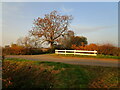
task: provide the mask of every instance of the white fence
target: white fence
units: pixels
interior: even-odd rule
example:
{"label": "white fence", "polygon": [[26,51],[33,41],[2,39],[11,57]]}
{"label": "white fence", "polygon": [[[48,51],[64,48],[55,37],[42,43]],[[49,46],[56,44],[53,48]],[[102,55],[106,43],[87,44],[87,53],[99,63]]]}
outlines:
{"label": "white fence", "polygon": [[68,54],[79,55],[84,55],[97,56],[97,51],[93,50],[95,51],[91,51],[79,50],[55,50],[55,54],[66,54],[64,55]]}

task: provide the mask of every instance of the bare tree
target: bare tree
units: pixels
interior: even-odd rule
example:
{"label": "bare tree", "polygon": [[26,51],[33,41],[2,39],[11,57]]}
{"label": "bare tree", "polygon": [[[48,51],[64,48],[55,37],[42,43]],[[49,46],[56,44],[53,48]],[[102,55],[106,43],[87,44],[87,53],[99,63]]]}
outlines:
{"label": "bare tree", "polygon": [[35,37],[31,37],[27,36],[26,37],[22,37],[17,40],[17,45],[26,47],[27,48],[38,48],[42,45],[39,44],[39,38]]}
{"label": "bare tree", "polygon": [[17,40],[17,44],[21,46],[28,47],[30,47],[30,38],[26,36],[27,37],[22,37]]}
{"label": "bare tree", "polygon": [[34,24],[33,22],[34,26],[33,28],[30,32],[30,33],[32,36],[36,36],[40,38],[41,39],[41,43],[47,42],[49,43],[51,48],[52,48],[54,44],[58,42],[58,40],[60,37],[65,35],[65,34],[68,30],[68,26],[71,20],[72,20],[72,16],[62,15],[64,16],[59,15],[57,11],[53,11],[49,14],[45,14],[45,17],[43,18],[38,17],[35,21],[34,19]]}

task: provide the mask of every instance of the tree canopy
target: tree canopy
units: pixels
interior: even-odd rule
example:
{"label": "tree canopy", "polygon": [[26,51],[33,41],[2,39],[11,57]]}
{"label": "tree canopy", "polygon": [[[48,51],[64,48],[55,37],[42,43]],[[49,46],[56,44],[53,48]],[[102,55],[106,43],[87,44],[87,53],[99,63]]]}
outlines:
{"label": "tree canopy", "polygon": [[60,43],[63,48],[65,48],[69,49],[73,46],[72,45],[80,46],[84,46],[87,45],[88,41],[87,43],[87,38],[82,36],[74,36],[74,32],[70,32],[66,37],[60,39],[60,42],[62,43]]}
{"label": "tree canopy", "polygon": [[75,37],[71,38],[71,43],[77,46],[82,46],[87,45],[88,41],[87,43],[87,38],[82,36],[73,36]]}
{"label": "tree canopy", "polygon": [[68,27],[68,26],[71,20],[72,20],[72,16],[63,15],[59,15],[57,11],[52,11],[51,13],[47,14],[46,13],[44,18],[38,17],[39,18],[35,19],[33,25],[34,23],[34,26],[30,32],[30,33],[32,36],[36,36],[40,38],[40,42],[42,43],[47,42],[49,44],[50,44],[51,49],[55,43],[58,43],[60,37],[64,36],[64,34],[65,36],[68,30],[69,32]]}

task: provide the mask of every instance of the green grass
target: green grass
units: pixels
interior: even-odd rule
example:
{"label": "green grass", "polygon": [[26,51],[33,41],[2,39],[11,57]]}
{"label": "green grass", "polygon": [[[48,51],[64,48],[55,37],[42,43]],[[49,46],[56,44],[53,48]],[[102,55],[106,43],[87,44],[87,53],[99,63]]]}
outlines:
{"label": "green grass", "polygon": [[56,56],[60,56],[71,57],[75,57],[88,58],[102,58],[106,59],[104,58],[113,59],[120,59],[120,57],[118,56],[105,55],[100,55],[100,54],[96,56],[92,56],[80,55],[70,55],[66,54],[68,55],[58,54],[60,55],[55,54],[51,54],[51,55]]}
{"label": "green grass", "polygon": [[92,66],[84,65],[86,66],[80,65],[74,65],[66,64],[58,62],[49,62],[33,61],[22,59],[6,59],[8,60],[4,60],[3,67],[3,88],[25,88],[115,88],[113,87],[117,88],[118,82],[118,71],[119,73],[118,68],[114,67],[106,67],[96,66]]}

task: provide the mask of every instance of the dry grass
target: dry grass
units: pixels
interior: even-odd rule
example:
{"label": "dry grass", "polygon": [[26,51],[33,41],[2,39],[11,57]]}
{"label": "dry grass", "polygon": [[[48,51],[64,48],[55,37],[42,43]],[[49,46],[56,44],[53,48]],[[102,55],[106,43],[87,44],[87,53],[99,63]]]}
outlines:
{"label": "dry grass", "polygon": [[91,66],[81,66],[65,64],[61,63],[53,62],[47,62],[33,61],[18,59],[9,60],[5,60],[3,64],[3,88],[21,88],[19,89],[26,88],[118,88],[118,80],[119,74],[118,68],[110,67]]}

